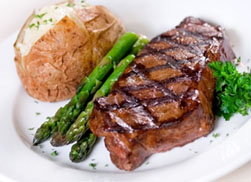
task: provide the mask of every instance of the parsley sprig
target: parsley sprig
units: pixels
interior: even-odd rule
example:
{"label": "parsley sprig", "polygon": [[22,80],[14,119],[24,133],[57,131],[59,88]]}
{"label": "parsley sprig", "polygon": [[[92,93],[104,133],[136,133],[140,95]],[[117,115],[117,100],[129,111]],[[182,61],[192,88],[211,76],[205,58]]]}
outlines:
{"label": "parsley sprig", "polygon": [[218,62],[213,62],[209,63],[209,67],[213,70],[213,74],[216,79],[216,98],[215,106],[214,111],[215,109],[215,114],[219,116],[223,116],[227,121],[232,117],[234,113],[239,113],[243,115],[247,115],[251,107],[251,73],[239,73],[236,68],[235,65],[228,61],[224,63],[220,61],[216,61]]}

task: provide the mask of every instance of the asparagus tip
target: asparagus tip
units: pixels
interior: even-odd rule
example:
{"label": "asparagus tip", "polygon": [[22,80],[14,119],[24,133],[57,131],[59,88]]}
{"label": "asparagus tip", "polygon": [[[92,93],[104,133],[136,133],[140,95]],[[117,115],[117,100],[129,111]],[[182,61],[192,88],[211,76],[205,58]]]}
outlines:
{"label": "asparagus tip", "polygon": [[66,141],[66,137],[65,136],[58,133],[55,133],[53,137],[50,142],[52,146],[57,147],[62,146],[67,144]]}
{"label": "asparagus tip", "polygon": [[33,139],[33,145],[36,146],[36,145],[40,144],[40,140],[38,140],[35,136]]}

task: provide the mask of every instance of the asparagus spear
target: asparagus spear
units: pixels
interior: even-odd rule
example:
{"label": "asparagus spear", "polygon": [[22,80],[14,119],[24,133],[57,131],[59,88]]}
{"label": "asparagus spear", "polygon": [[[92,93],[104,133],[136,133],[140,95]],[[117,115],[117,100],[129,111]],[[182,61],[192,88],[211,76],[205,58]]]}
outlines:
{"label": "asparagus spear", "polygon": [[[94,100],[99,97],[105,96],[109,94],[110,90],[114,84],[123,73],[126,68],[133,60],[135,56],[132,54],[130,54],[120,62],[114,71],[108,78],[102,86],[95,94],[92,100],[87,105],[85,110],[81,112],[81,113],[76,120],[72,125],[68,131],[67,130],[66,137],[63,139],[67,140],[63,143],[71,143],[78,140],[89,128],[88,122],[90,117],[91,116],[94,105]],[[138,40],[134,45],[131,51],[131,53],[137,54],[149,41],[145,36],[141,36]]]}
{"label": "asparagus spear", "polygon": [[94,134],[90,132],[86,135],[75,144],[72,147],[69,155],[72,162],[80,162],[84,160],[88,155],[91,151],[95,142],[97,137]]}
{"label": "asparagus spear", "polygon": [[49,118],[49,120],[40,126],[41,127],[37,130],[33,140],[33,144],[36,145],[48,139],[56,130],[58,131],[55,135],[56,139],[51,142],[54,146],[60,145],[60,136],[64,134],[68,129],[74,120],[79,114],[84,106],[89,96],[95,92],[100,85],[101,82],[112,69],[114,65],[116,65],[127,53],[131,48],[133,44],[137,41],[138,37],[135,33],[131,33],[127,32],[122,36],[108,53],[101,61],[87,78],[84,78],[81,85],[78,89],[76,95],[72,98],[70,102],[63,107],[58,110],[54,117]]}
{"label": "asparagus spear", "polygon": [[74,104],[69,107],[57,123],[58,130],[57,132],[53,134],[53,139],[52,137],[51,144],[54,146],[60,146],[65,144],[64,141],[65,134],[78,115],[79,115],[83,108],[89,96],[90,95],[94,93],[98,88],[101,85],[102,81],[106,76],[112,69],[126,54],[131,48],[136,41],[137,41],[138,37],[136,34],[132,33],[125,33],[121,38],[114,46],[109,52],[102,60],[100,64],[98,65],[84,82],[85,82],[81,89],[81,91],[76,96],[83,93],[88,93],[83,96],[85,97],[76,98]]}
{"label": "asparagus spear", "polygon": [[149,39],[147,39],[147,37],[143,35],[139,35],[141,36],[139,38],[133,46],[130,52],[130,54],[132,54],[137,55],[144,47],[148,42],[149,44]]}
{"label": "asparagus spear", "polygon": [[66,134],[66,138],[63,138],[67,140],[67,141],[63,143],[71,143],[78,140],[85,132],[85,131],[89,129],[88,123],[90,116],[91,116],[94,105],[94,100],[99,97],[104,96],[106,96],[110,91],[110,90],[115,82],[118,80],[119,76],[123,73],[125,69],[132,61],[135,57],[133,54],[129,54],[127,57],[122,60],[114,71],[108,78],[104,84],[102,86],[96,93],[93,98],[93,100],[88,103],[85,110],[81,112],[81,113],[76,120],[72,125]]}

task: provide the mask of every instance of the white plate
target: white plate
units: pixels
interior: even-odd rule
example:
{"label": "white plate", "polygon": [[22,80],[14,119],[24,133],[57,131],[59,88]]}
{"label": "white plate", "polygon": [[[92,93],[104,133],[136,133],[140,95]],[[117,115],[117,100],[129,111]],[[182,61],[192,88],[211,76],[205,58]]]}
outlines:
{"label": "white plate", "polygon": [[[221,118],[217,120],[215,130],[211,133],[220,133],[219,137],[215,139],[211,134],[185,146],[176,148],[168,152],[153,155],[142,165],[133,172],[124,172],[117,169],[110,161],[109,154],[104,146],[103,139],[98,142],[90,156],[84,162],[77,164],[72,164],[68,158],[70,146],[58,148],[52,148],[47,141],[41,147],[32,147],[32,138],[35,131],[28,128],[38,127],[45,120],[46,116],[50,116],[54,114],[58,107],[64,105],[66,102],[52,103],[47,103],[37,102],[26,94],[21,85],[16,73],[13,59],[14,55],[12,46],[16,37],[16,33],[1,43],[0,48],[1,61],[0,62],[0,76],[1,82],[0,97],[1,101],[0,106],[0,181],[19,181],[23,182],[56,181],[64,182],[69,181],[140,181],[148,182],[157,181],[208,181],[213,180],[235,169],[251,159],[251,143],[249,138],[251,137],[251,122],[247,122],[251,116],[244,117],[236,114],[228,123]],[[119,16],[129,30],[144,34],[151,38],[175,26],[186,16],[191,15],[219,24],[226,28],[237,56],[241,56],[244,62],[248,60],[251,56],[249,50],[251,46],[251,26],[250,21],[251,17],[249,1],[210,0],[210,1],[193,0],[187,1],[178,0],[169,2],[158,0],[138,0],[130,1],[114,0],[98,1],[92,2],[98,4],[103,4]],[[53,158],[50,154],[53,150],[57,150],[59,155]],[[89,163],[97,163],[96,169],[89,168]],[[36,112],[42,113],[36,116]]]}

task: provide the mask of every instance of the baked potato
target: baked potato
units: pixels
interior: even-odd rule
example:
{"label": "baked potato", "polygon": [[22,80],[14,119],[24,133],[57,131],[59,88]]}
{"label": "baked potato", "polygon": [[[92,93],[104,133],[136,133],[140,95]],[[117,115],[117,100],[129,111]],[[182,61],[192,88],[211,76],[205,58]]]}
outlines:
{"label": "baked potato", "polygon": [[32,14],[28,19],[22,28],[14,45],[15,53],[15,60],[17,72],[25,89],[29,95],[39,100],[52,102],[67,99],[74,95],[77,87],[83,77],[89,74],[102,58],[112,47],[116,41],[124,32],[124,28],[120,21],[107,9],[102,6],[92,6],[83,2],[76,3],[66,2],[43,8]]}

